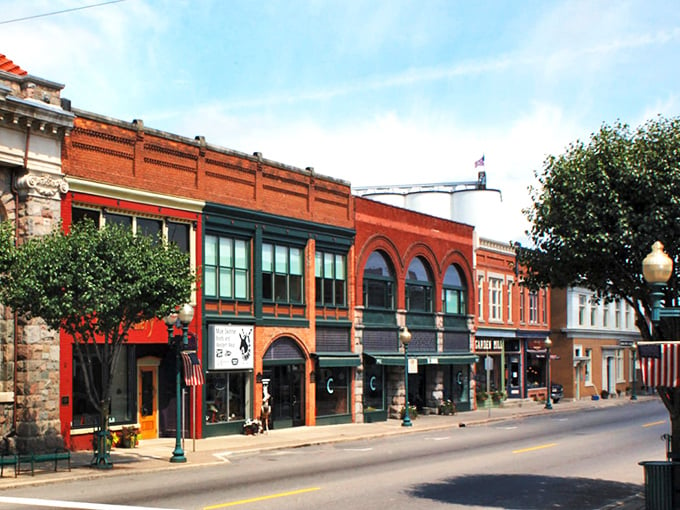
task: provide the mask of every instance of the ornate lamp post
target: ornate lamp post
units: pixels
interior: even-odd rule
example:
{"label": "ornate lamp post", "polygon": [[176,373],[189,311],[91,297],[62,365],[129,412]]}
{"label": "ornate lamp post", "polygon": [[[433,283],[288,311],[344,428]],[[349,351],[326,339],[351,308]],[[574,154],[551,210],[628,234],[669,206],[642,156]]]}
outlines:
{"label": "ornate lamp post", "polygon": [[405,325],[404,327],[400,329],[399,338],[404,347],[405,369],[405,414],[402,422],[402,426],[407,427],[413,426],[410,417],[409,412],[408,389],[408,346],[413,336]]}
{"label": "ornate lamp post", "polygon": [[547,393],[546,400],[545,409],[552,410],[552,400],[551,365],[551,355],[550,350],[552,345],[552,341],[548,336],[544,342],[546,349],[546,383]]}
{"label": "ornate lamp post", "polygon": [[[168,344],[174,346],[176,353],[176,438],[175,447],[170,462],[177,463],[183,463],[187,460],[181,445],[181,376],[182,365],[181,356],[182,346],[188,344],[188,326],[192,319],[194,314],[194,308],[189,304],[184,304],[180,308],[178,312],[171,313],[164,318],[168,331]],[[174,336],[174,328],[179,319],[182,329],[182,341],[175,341]]]}

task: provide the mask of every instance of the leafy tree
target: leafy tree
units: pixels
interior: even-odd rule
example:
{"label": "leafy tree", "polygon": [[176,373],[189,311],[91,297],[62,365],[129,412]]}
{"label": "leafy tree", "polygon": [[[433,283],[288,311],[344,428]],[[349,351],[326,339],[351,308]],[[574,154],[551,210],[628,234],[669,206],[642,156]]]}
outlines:
{"label": "leafy tree", "polygon": [[[539,186],[531,188],[533,206],[524,212],[532,224],[529,233],[533,248],[517,248],[519,261],[527,267],[526,285],[533,289],[548,285],[555,287],[582,286],[591,290],[601,299],[624,299],[635,309],[637,326],[643,339],[680,339],[680,320],[664,318],[656,329],[651,321],[650,290],[642,276],[642,262],[656,239],[662,242],[668,255],[674,260],[674,270],[665,290],[664,306],[676,306],[680,288],[680,120],[658,117],[633,130],[624,124],[604,125],[586,143],[579,141],[570,145],[563,155],[547,157],[542,172],[537,175]],[[673,444],[673,452],[680,454],[680,388],[659,388],[658,392],[671,413]]]}
{"label": "leafy tree", "polygon": [[[129,228],[113,225],[99,230],[90,220],[76,223],[68,234],[59,229],[44,237],[31,239],[15,248],[6,224],[0,230],[0,261],[2,272],[0,300],[27,317],[39,317],[52,328],[73,336],[75,353],[82,368],[88,397],[100,416],[101,437],[107,437],[113,375],[124,343],[132,326],[143,321],[165,316],[178,304],[189,301],[195,279],[188,258],[178,247],[147,236],[133,234]],[[100,385],[95,384],[94,366],[101,366]]]}

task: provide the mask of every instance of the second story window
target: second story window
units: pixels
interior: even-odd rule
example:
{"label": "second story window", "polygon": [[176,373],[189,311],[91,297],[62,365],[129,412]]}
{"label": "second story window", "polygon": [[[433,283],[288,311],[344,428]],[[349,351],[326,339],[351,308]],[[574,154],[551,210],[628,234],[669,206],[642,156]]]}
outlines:
{"label": "second story window", "polygon": [[394,310],[394,273],[386,257],[380,251],[374,251],[369,257],[364,268],[363,279],[363,288],[364,306],[369,309],[381,309]]}
{"label": "second story window", "polygon": [[262,248],[262,298],[266,301],[273,301],[279,303],[302,303],[304,294],[303,284],[304,264],[303,250],[300,248],[268,243],[263,243]]}
{"label": "second story window", "polygon": [[466,314],[466,288],[462,277],[459,270],[452,264],[447,270],[444,277],[442,294],[443,300],[443,312],[446,314],[452,314],[461,315]]}
{"label": "second story window", "polygon": [[484,279],[483,275],[479,275],[477,285],[478,309],[478,321],[484,321],[483,308],[484,310],[483,295]]}
{"label": "second story window", "polygon": [[513,320],[513,304],[512,306],[513,300],[514,283],[512,280],[508,280],[507,287],[507,298],[506,302],[507,306],[507,322],[512,324]]}
{"label": "second story window", "polygon": [[249,299],[250,295],[249,291],[250,273],[249,269],[250,263],[248,244],[245,240],[219,236],[207,235],[205,239],[205,245],[204,280],[203,285],[206,296],[234,300],[244,300]]}
{"label": "second story window", "polygon": [[578,325],[585,326],[586,306],[586,296],[582,294],[578,294]]}
{"label": "second story window", "polygon": [[537,292],[530,292],[529,297],[529,323],[534,324],[538,323],[538,296]]}
{"label": "second story window", "polygon": [[502,287],[503,281],[499,278],[489,277],[489,320],[494,321],[502,321]]}
{"label": "second story window", "polygon": [[428,269],[425,263],[420,257],[414,258],[409,266],[406,279],[406,288],[407,310],[419,312],[433,312],[432,301],[432,280]]}
{"label": "second story window", "polygon": [[524,287],[520,287],[519,292],[519,320],[523,325],[526,321],[526,316],[525,318],[526,310],[525,312],[526,306],[525,304],[526,294]]}
{"label": "second story window", "polygon": [[336,254],[317,251],[315,255],[315,280],[316,302],[318,305],[335,306],[347,306],[346,289],[346,259],[345,255]]}

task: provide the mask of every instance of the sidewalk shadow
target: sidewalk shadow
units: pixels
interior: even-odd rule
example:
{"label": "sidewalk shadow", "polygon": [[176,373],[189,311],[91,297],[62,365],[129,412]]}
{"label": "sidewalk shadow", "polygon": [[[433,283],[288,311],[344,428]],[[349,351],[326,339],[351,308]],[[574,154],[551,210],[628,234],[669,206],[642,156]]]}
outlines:
{"label": "sidewalk shadow", "polygon": [[570,477],[554,477],[526,474],[512,475],[498,474],[474,475],[450,478],[441,482],[422,484],[408,491],[411,496],[445,503],[454,504],[518,510],[543,510],[548,508],[597,509],[608,504],[628,498],[642,491],[643,487],[639,485],[605,480]]}

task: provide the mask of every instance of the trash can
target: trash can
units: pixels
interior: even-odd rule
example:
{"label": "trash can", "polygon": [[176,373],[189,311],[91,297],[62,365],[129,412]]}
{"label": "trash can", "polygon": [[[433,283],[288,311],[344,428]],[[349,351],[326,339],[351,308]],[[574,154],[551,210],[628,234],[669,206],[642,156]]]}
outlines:
{"label": "trash can", "polygon": [[678,463],[667,461],[643,461],[638,464],[644,467],[645,481],[645,510],[673,510],[673,465]]}

